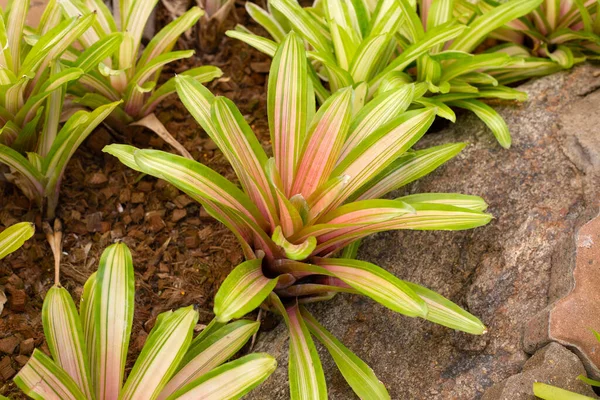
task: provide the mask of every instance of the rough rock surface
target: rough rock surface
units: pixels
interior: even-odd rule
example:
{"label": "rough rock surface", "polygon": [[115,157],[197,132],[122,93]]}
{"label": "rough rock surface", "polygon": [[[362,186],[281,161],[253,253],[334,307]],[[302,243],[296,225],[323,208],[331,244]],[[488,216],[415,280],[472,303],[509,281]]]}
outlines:
{"label": "rough rock surface", "polygon": [[[481,195],[488,203],[495,220],[483,228],[461,232],[389,232],[373,236],[363,242],[359,258],[378,264],[403,279],[420,283],[450,298],[481,318],[490,332],[482,337],[467,336],[427,322],[398,315],[365,298],[351,295],[341,295],[329,302],[309,307],[315,316],[334,334],[371,366],[388,388],[392,399],[478,399],[490,387],[521,371],[529,356],[524,350],[522,339],[525,324],[550,303],[561,297],[573,282],[570,277],[575,249],[574,234],[578,228],[597,214],[600,190],[598,165],[586,160],[596,159],[600,150],[580,136],[597,134],[600,123],[597,110],[583,116],[574,111],[600,88],[600,68],[585,64],[572,70],[529,82],[522,87],[529,95],[529,102],[495,107],[507,121],[513,136],[513,148],[504,150],[496,143],[487,128],[472,115],[462,115],[456,123],[436,133],[429,133],[417,147],[460,141],[471,143],[457,158],[427,177],[409,186],[403,193],[436,192],[455,192]],[[278,358],[279,367],[272,377],[247,398],[254,399],[287,399],[287,335],[281,322],[274,330],[260,334],[256,350],[269,352]],[[329,356],[321,350],[330,399],[343,400],[355,398]]]}
{"label": "rough rock surface", "polygon": [[571,286],[567,294],[538,313],[526,326],[524,337],[524,344],[527,352],[540,347],[551,341],[560,343],[568,347],[578,354],[584,363],[589,374],[595,378],[600,378],[600,344],[590,329],[600,330],[600,289],[600,215],[583,226],[579,231],[576,238],[576,260],[573,271],[567,277],[572,277]]}
{"label": "rough rock surface", "polygon": [[559,344],[553,342],[536,352],[523,366],[523,371],[492,387],[483,395],[482,400],[535,400],[536,398],[533,394],[533,382],[541,382],[594,398],[597,398],[590,386],[575,378],[585,373],[585,369],[579,358],[573,353]]}

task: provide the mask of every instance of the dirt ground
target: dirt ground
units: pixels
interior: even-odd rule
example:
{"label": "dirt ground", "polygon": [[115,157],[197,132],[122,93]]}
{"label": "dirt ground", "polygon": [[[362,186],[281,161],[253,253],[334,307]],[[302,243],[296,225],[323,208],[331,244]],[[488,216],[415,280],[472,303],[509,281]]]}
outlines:
{"label": "dirt ground", "polygon": [[[160,312],[192,304],[199,310],[201,324],[212,319],[212,298],[229,271],[243,259],[242,253],[233,235],[223,226],[210,217],[198,204],[165,182],[148,176],[140,176],[100,150],[106,145],[115,142],[129,142],[139,147],[172,150],[149,131],[138,128],[131,129],[128,137],[115,137],[106,128],[99,128],[86,141],[76,153],[69,165],[62,186],[57,216],[63,221],[64,237],[61,282],[73,295],[77,304],[85,281],[96,268],[103,248],[116,241],[123,241],[131,248],[136,274],[136,305],[129,363],[130,368]],[[38,233],[18,251],[0,262],[0,286],[8,300],[0,317],[0,394],[17,399],[25,398],[11,381],[36,346],[47,352],[40,314],[44,295],[53,283],[53,261],[51,251],[41,230],[42,221],[39,210],[12,185],[0,181],[0,229],[20,221],[34,221]],[[265,145],[269,147],[266,113],[266,80],[270,59],[240,42],[224,37],[216,54],[208,54],[198,51],[196,57],[170,66],[163,73],[162,79],[166,80],[175,73],[201,65],[216,65],[224,71],[224,77],[207,85],[215,94],[227,96],[235,102]],[[174,95],[163,103],[157,112],[158,117],[195,158],[231,179],[236,179],[227,162]],[[238,2],[226,25],[232,29],[237,21],[259,33],[258,28],[250,22],[242,3]],[[159,27],[170,21],[168,13],[162,5],[157,17]],[[195,32],[177,46],[196,48]]]}

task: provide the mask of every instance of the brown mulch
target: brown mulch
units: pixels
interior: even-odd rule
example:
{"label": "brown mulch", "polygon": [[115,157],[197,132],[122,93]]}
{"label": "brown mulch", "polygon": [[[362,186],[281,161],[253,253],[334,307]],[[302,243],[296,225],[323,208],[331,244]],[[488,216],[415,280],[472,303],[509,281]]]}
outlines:
{"label": "brown mulch", "polygon": [[[148,176],[142,176],[122,165],[115,158],[100,151],[108,143],[126,141],[140,147],[149,147],[172,151],[161,139],[140,128],[131,129],[128,137],[115,137],[105,128],[99,128],[86,141],[76,153],[69,165],[63,182],[57,215],[63,222],[64,237],[61,282],[73,295],[77,304],[86,279],[96,270],[101,253],[106,246],[117,241],[125,242],[132,252],[136,275],[136,305],[130,353],[130,366],[143,345],[157,315],[163,311],[193,304],[199,312],[201,325],[212,319],[212,299],[220,284],[232,268],[244,259],[234,236],[222,225],[207,215],[201,206],[165,182]],[[44,339],[40,314],[44,295],[53,283],[53,261],[51,252],[41,229],[42,220],[38,209],[12,185],[0,181],[0,229],[20,221],[36,222],[37,234],[18,251],[0,262],[0,290],[5,291],[8,301],[0,317],[0,394],[16,399],[25,398],[11,381],[36,346],[48,352]],[[215,94],[227,96],[236,103],[265,146],[269,146],[266,113],[266,80],[270,59],[240,42],[224,37],[216,54],[198,53],[195,58],[178,63],[163,72],[163,81],[178,72],[201,65],[216,65],[224,71],[223,77],[207,85]],[[171,96],[156,112],[159,118],[195,158],[231,179],[235,179],[233,172],[221,154],[184,108],[176,96]],[[241,1],[227,22],[227,27],[232,29],[236,22],[259,31],[249,20]],[[164,25],[169,18],[163,6],[158,13],[158,26]],[[195,47],[195,34],[179,46]]]}

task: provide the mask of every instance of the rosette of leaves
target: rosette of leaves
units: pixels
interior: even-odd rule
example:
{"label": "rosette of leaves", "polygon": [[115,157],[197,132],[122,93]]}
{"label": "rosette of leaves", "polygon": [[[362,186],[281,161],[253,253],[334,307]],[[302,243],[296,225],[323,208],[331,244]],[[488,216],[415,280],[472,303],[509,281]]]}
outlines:
{"label": "rosette of leaves", "polygon": [[489,106],[478,99],[496,98],[522,101],[527,98],[525,93],[499,85],[496,79],[486,72],[514,63],[514,59],[505,53],[471,54],[480,43],[494,30],[534,9],[543,0],[512,0],[507,3],[488,8],[485,12],[461,23],[452,16],[460,0],[423,0],[419,2],[420,17],[415,4],[407,0],[381,0],[373,1],[327,0],[316,2],[313,7],[302,8],[296,0],[267,0],[268,11],[250,2],[245,3],[248,12],[271,36],[273,40],[260,37],[240,26],[226,34],[232,37],[240,39],[271,56],[275,53],[276,44],[284,38],[287,31],[294,30],[303,38],[311,64],[312,81],[318,97],[322,101],[341,88],[352,86],[369,100],[391,87],[412,82],[423,82],[427,84],[427,94],[417,103],[435,105],[440,115],[454,122],[455,116],[449,106],[470,110],[485,122],[503,147],[509,147],[511,142],[509,130],[503,119]]}
{"label": "rosette of leaves", "polygon": [[[173,78],[160,85],[158,82],[162,68],[166,65],[175,61],[189,58],[194,54],[193,50],[172,51],[180,35],[192,27],[204,13],[198,6],[192,8],[166,26],[154,36],[146,46],[142,46],[142,37],[145,26],[158,0],[133,0],[120,2],[116,18],[101,0],[59,0],[65,17],[96,14],[97,22],[81,35],[78,41],[84,51],[72,49],[69,55],[70,61],[74,62],[87,53],[95,54],[100,51],[104,52],[104,57],[97,60],[89,70],[73,85],[69,86],[69,92],[77,97],[75,102],[81,106],[92,109],[122,99],[123,103],[114,110],[107,123],[116,130],[122,131],[124,126],[132,124],[144,126],[152,130],[186,157],[191,157],[184,147],[177,142],[153,113],[158,104],[165,98],[175,92],[175,84]],[[222,75],[221,69],[213,66],[202,66],[190,69],[182,73],[200,82],[207,82]]]}
{"label": "rosette of leaves", "polygon": [[257,331],[259,322],[240,320],[201,332],[197,337],[193,339],[193,332],[199,315],[191,306],[160,314],[124,384],[123,380],[133,320],[135,292],[134,271],[130,252],[124,244],[116,244],[107,248],[102,255],[98,270],[86,282],[78,311],[68,291],[57,283],[47,292],[42,309],[42,322],[51,357],[36,349],[27,363],[13,380],[30,397],[36,399],[82,400],[145,399],[238,399],[265,380],[276,369],[276,361],[267,354],[253,353],[227,363]]}
{"label": "rosette of leaves", "polygon": [[219,325],[261,306],[280,312],[285,318],[291,336],[289,369],[292,398],[325,399],[326,393],[323,372],[311,337],[311,333],[328,348],[346,379],[361,398],[389,398],[386,390],[368,366],[319,325],[301,305],[329,299],[339,292],[360,293],[401,314],[422,318],[456,329],[475,334],[485,333],[485,327],[479,320],[440,295],[419,285],[401,280],[376,265],[353,259],[336,257],[342,249],[373,233],[398,229],[431,230],[457,230],[478,227],[490,221],[485,202],[477,196],[437,193],[419,194],[388,200],[382,196],[428,173],[460,152],[464,144],[451,144],[419,150],[410,150],[433,122],[436,111],[432,106],[405,112],[414,95],[415,85],[409,84],[384,93],[363,107],[360,97],[352,87],[341,89],[327,99],[317,112],[303,40],[292,31],[283,41],[274,57],[268,83],[268,118],[274,157],[270,159],[240,112],[229,99],[214,96],[199,83],[185,76],[176,77],[177,91],[184,104],[228,159],[239,179],[242,189],[201,163],[157,150],[141,150],[125,145],[110,145],[104,149],[133,169],[168,181],[202,204],[206,211],[223,223],[237,236],[248,261],[235,268],[222,285],[215,299],[214,311]]}
{"label": "rosette of leaves", "polygon": [[[544,0],[538,7],[526,15],[508,22],[502,27],[490,33],[490,37],[505,42],[487,51],[505,53],[522,59],[522,62],[493,71],[493,76],[501,82],[508,83],[520,81],[533,77],[547,75],[573,66],[588,59],[598,59],[600,55],[600,23],[599,2],[589,0]],[[475,5],[469,5],[475,16],[498,4],[492,0],[481,0]]]}
{"label": "rosette of leaves", "polygon": [[80,111],[74,112],[62,126],[61,120],[68,117],[63,111],[64,98],[67,86],[80,78],[95,60],[100,61],[106,54],[101,50],[83,53],[79,59],[68,66],[57,60],[66,53],[74,42],[95,22],[96,15],[77,16],[62,20],[55,4],[50,4],[46,7],[37,30],[26,27],[24,23],[30,0],[14,0],[0,15],[0,78],[3,82],[0,86],[0,119],[2,126],[0,133],[0,164],[4,164],[0,172],[5,178],[18,186],[24,194],[42,208],[46,208],[46,216],[53,219],[58,200],[60,185],[67,163],[82,142],[120,102],[109,103],[90,112]]}

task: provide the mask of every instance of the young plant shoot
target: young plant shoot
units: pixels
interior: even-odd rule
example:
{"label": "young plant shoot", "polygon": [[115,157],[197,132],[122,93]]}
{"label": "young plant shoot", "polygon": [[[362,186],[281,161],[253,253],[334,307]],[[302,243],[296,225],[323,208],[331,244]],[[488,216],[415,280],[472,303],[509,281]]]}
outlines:
{"label": "young plant shoot", "polygon": [[[144,126],[152,130],[186,157],[192,158],[182,145],[177,142],[153,113],[158,104],[165,98],[175,92],[175,81],[171,79],[161,85],[157,84],[161,70],[165,65],[178,60],[190,58],[194,54],[193,50],[172,51],[180,35],[192,27],[205,12],[195,6],[166,26],[152,38],[144,49],[141,41],[144,28],[158,0],[119,1],[118,18],[114,17],[102,0],[91,0],[84,2],[77,0],[57,0],[66,17],[82,15],[86,16],[96,14],[97,22],[81,35],[78,41],[84,51],[71,50],[68,61],[77,64],[83,59],[94,56],[88,63],[93,65],[75,84],[70,86],[69,92],[77,97],[76,102],[80,107],[94,108],[123,99],[123,103],[114,110],[107,122],[114,129],[122,131],[124,126],[132,124]],[[213,66],[202,66],[187,70],[181,74],[201,82],[207,82],[222,75],[221,69]]]}
{"label": "young plant shoot", "polygon": [[[598,2],[579,0],[572,1],[562,0],[549,0],[544,2],[527,15],[509,22],[502,27],[492,32],[489,37],[505,42],[488,50],[488,53],[497,52],[505,53],[522,59],[522,62],[518,63],[493,71],[493,75],[501,82],[506,83],[518,82],[532,77],[547,75],[565,69],[571,68],[574,64],[582,62],[588,59],[598,59],[600,55],[600,15]],[[474,14],[478,14],[493,6],[496,2],[486,0],[470,6]]]}
{"label": "young plant shoot", "polygon": [[147,400],[198,399],[230,400],[240,398],[266,379],[276,369],[276,361],[267,354],[255,353],[227,362],[258,330],[258,322],[239,320],[214,328],[214,323],[193,339],[193,331],[199,316],[192,306],[160,314],[124,384],[123,380],[133,321],[135,291],[134,272],[130,251],[124,244],[116,244],[107,248],[102,255],[98,269],[85,284],[78,313],[74,302],[68,291],[57,282],[46,294],[42,311],[42,322],[51,357],[36,349],[28,362],[13,380],[31,399],[86,400],[143,399]]}
{"label": "young plant shoot", "polygon": [[[460,12],[460,0],[423,0],[419,2],[420,18],[410,0],[380,0],[372,1],[326,0],[315,2],[313,7],[302,8],[296,0],[267,0],[269,12],[250,2],[245,3],[248,14],[270,34],[274,41],[253,34],[241,25],[227,35],[242,40],[270,56],[274,55],[277,42],[281,42],[288,31],[295,30],[311,50],[307,54],[311,62],[310,72],[314,88],[321,102],[343,87],[354,87],[358,95],[365,97],[367,101],[392,88],[412,82],[425,82],[426,96],[415,100],[416,104],[435,106],[440,116],[455,121],[455,116],[449,106],[470,110],[483,120],[503,147],[508,148],[512,141],[505,121],[489,106],[478,99],[495,98],[517,100],[527,99],[525,93],[501,85],[487,72],[514,63],[515,59],[504,53],[471,54],[490,32],[531,11],[543,0],[513,0],[487,8],[485,13],[475,16],[463,24],[453,18],[453,11]],[[331,91],[325,89],[325,81]]]}
{"label": "young plant shoot", "polygon": [[183,103],[225,155],[238,176],[242,189],[209,168],[195,161],[156,150],[140,150],[126,145],[110,145],[104,149],[133,169],[168,181],[202,204],[207,212],[226,225],[238,238],[248,261],[236,267],[223,283],[215,299],[214,311],[219,325],[240,317],[260,306],[280,312],[288,325],[291,337],[289,371],[292,398],[325,399],[326,395],[324,375],[309,331],[329,349],[346,379],[361,398],[389,398],[385,388],[366,365],[314,320],[302,304],[328,299],[340,292],[360,293],[403,315],[425,318],[436,323],[474,334],[483,334],[486,328],[479,320],[443,297],[419,285],[402,281],[376,265],[353,259],[335,257],[342,249],[375,232],[398,229],[435,230],[456,230],[473,228],[489,223],[491,216],[485,213],[486,204],[480,197],[456,194],[433,193],[407,196],[392,200],[380,199],[386,194],[428,173],[460,152],[464,144],[451,144],[420,150],[410,150],[427,130],[435,118],[436,109],[431,106],[405,112],[415,93],[415,84],[407,84],[384,93],[363,107],[353,87],[347,87],[330,96],[316,113],[314,95],[303,40],[293,32],[285,37],[274,56],[268,83],[268,118],[274,157],[269,158],[240,112],[229,99],[214,96],[198,82],[187,76],[176,77],[177,91]]}

